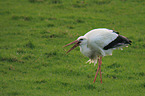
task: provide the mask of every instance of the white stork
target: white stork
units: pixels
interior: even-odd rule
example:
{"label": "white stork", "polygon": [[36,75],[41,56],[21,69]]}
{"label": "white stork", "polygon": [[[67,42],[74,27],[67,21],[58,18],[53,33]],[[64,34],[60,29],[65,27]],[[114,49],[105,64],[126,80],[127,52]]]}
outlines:
{"label": "white stork", "polygon": [[112,30],[104,28],[98,28],[100,29],[95,29],[90,31],[83,36],[81,36],[76,40],[64,46],[65,47],[72,44],[76,43],[71,49],[67,51],[67,53],[71,51],[73,49],[78,46],[80,46],[80,49],[81,53],[90,58],[87,62],[96,64],[98,59],[98,66],[94,81],[95,82],[98,72],[100,71],[100,80],[101,78],[100,82],[102,83],[101,65],[102,63],[102,57],[109,55],[112,55],[112,51],[115,49],[117,49],[123,47],[128,47],[128,44],[132,45],[131,44],[132,41],[121,35],[118,34],[120,33],[113,31],[115,30]]}

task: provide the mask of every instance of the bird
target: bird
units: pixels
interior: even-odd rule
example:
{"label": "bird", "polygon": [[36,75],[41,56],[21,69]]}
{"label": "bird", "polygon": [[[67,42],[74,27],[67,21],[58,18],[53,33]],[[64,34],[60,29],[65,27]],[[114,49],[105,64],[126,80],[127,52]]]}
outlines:
{"label": "bird", "polygon": [[113,50],[118,49],[122,49],[122,47],[128,47],[128,45],[131,45],[132,41],[130,40],[126,37],[119,34],[119,32],[118,32],[110,29],[104,28],[96,28],[98,29],[94,29],[90,31],[83,36],[78,37],[77,40],[74,41],[62,47],[65,47],[75,43],[75,45],[65,53],[69,53],[72,50],[78,46],[80,47],[80,52],[84,55],[90,59],[85,63],[90,63],[88,64],[94,63],[94,67],[97,63],[98,60],[98,66],[96,74],[93,82],[95,83],[98,73],[99,71],[100,73],[100,81],[102,84],[102,76],[101,67],[102,61],[102,57],[110,55],[112,55]]}

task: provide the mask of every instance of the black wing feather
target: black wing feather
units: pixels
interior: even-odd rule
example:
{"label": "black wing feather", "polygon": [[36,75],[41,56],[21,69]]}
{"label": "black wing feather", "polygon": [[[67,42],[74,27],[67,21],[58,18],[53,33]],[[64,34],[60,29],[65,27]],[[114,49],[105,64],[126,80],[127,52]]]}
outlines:
{"label": "black wing feather", "polygon": [[113,41],[108,44],[108,45],[103,48],[105,50],[109,50],[107,49],[119,47],[124,45],[129,44],[131,45],[132,41],[125,37],[121,35],[117,35],[119,36]]}
{"label": "black wing feather", "polygon": [[119,34],[119,32],[113,30],[114,33]]}

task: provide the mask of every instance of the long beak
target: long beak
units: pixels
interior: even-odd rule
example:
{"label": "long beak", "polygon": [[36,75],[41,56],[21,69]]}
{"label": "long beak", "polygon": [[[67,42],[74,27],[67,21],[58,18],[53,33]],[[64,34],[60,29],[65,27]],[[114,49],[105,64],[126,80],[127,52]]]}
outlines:
{"label": "long beak", "polygon": [[64,46],[65,47],[70,45],[76,43],[73,47],[66,52],[67,54],[69,52],[78,46],[79,46],[79,41],[77,40],[74,41]]}

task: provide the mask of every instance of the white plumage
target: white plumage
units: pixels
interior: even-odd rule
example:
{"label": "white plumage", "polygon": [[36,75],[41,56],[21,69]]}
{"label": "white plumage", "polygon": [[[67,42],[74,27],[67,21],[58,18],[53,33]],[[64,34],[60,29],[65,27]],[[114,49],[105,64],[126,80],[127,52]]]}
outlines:
{"label": "white plumage", "polygon": [[[86,41],[85,45],[80,44],[80,50],[82,53],[83,54],[88,57],[92,59],[89,60],[90,63],[92,63],[94,62],[94,66],[97,62],[97,57],[100,56],[112,55],[112,50],[114,49],[104,50],[103,49],[104,47],[109,44],[109,43],[117,38],[118,34],[114,33],[113,30],[105,29],[105,28],[103,29],[95,29],[90,31],[83,36],[80,37],[76,40],[79,40],[81,38],[87,39],[87,43]],[[93,57],[92,55],[93,53]],[[87,50],[89,51],[86,51]]]}
{"label": "white plumage", "polygon": [[94,66],[97,62],[98,59],[99,62],[98,67],[94,81],[95,82],[99,69],[100,71],[101,82],[102,84],[101,68],[102,61],[102,57],[109,55],[112,55],[112,52],[114,49],[126,46],[129,44],[131,44],[131,41],[125,37],[118,34],[118,32],[116,32],[113,30],[108,29],[104,28],[100,28],[98,29],[94,29],[90,31],[83,36],[81,36],[76,40],[64,46],[65,47],[74,43],[76,43],[67,53],[71,51],[73,49],[78,46],[80,46],[80,49],[81,53],[90,58],[87,62],[92,63],[94,63]]}

